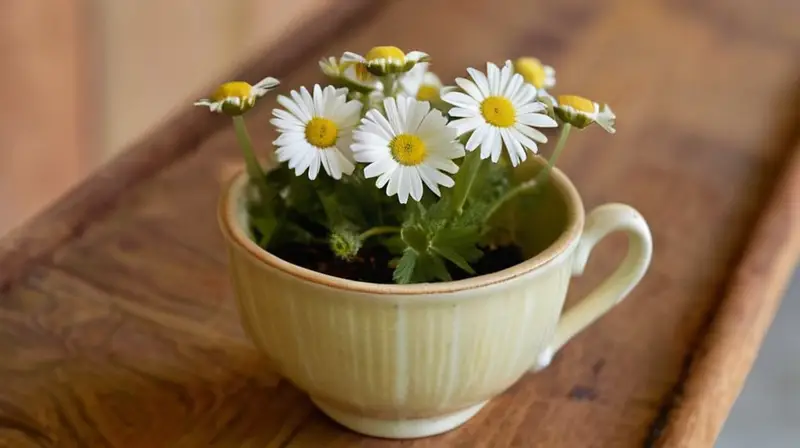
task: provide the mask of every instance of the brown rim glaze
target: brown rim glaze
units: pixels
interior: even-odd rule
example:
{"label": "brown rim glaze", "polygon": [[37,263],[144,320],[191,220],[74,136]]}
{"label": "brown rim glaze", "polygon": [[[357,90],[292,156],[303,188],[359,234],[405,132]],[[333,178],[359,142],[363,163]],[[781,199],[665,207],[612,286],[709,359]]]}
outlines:
{"label": "brown rim glaze", "polygon": [[282,272],[301,280],[342,290],[383,295],[417,295],[447,293],[473,289],[507,281],[526,274],[549,263],[565,251],[581,235],[585,214],[582,202],[577,190],[565,174],[555,167],[551,175],[551,179],[561,193],[568,210],[567,226],[555,242],[539,254],[517,265],[493,273],[455,281],[404,285],[371,283],[341,278],[311,270],[288,262],[268,252],[256,244],[241,227],[238,218],[240,212],[238,205],[246,179],[245,173],[241,171],[226,183],[223,189],[218,209],[218,221],[223,234],[230,244],[234,245],[256,260]]}

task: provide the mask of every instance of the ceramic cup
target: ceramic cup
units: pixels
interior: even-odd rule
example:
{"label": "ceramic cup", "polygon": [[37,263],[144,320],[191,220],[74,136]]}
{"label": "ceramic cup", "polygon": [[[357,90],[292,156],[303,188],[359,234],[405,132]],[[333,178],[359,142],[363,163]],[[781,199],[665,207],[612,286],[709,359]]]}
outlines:
{"label": "ceramic cup", "polygon": [[[580,196],[568,178],[556,168],[544,192],[522,198],[503,212],[508,229],[530,258],[506,270],[458,281],[413,285],[373,284],[337,278],[293,265],[261,249],[251,239],[245,207],[245,174],[238,175],[226,186],[220,202],[219,221],[229,251],[231,276],[244,330],[280,375],[308,394],[315,404],[335,421],[361,434],[389,438],[417,438],[445,432],[465,423],[490,400],[517,382],[527,372],[542,369],[565,343],[622,300],[640,280],[651,262],[652,242],[648,226],[639,212],[624,204],[605,204],[585,215]],[[615,230],[628,234],[628,253],[617,269],[587,296],[566,311],[562,310],[571,277],[581,274],[596,242]]]}

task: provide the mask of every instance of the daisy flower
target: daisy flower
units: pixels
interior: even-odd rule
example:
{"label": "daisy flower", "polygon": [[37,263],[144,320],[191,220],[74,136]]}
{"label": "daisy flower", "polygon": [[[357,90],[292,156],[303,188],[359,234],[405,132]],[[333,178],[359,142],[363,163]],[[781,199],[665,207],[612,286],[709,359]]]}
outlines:
{"label": "daisy flower", "polygon": [[467,69],[473,81],[457,77],[456,84],[466,93],[452,92],[443,95],[442,100],[454,106],[448,114],[456,118],[447,125],[456,129],[459,136],[472,131],[466,145],[466,151],[473,151],[480,145],[480,159],[490,158],[494,162],[498,162],[504,145],[513,167],[527,159],[526,148],[534,153],[538,152],[537,142],[542,143],[547,142],[547,137],[534,127],[557,127],[556,121],[542,112],[546,109],[543,103],[536,101],[536,89],[533,85],[525,83],[521,74],[514,73],[511,64],[506,64],[501,70],[494,63],[487,63],[488,78],[484,73],[472,68]]}
{"label": "daisy flower", "polygon": [[287,110],[273,109],[274,118],[270,122],[276,126],[281,135],[273,142],[278,148],[275,153],[279,162],[288,162],[288,167],[295,170],[295,175],[300,176],[307,170],[309,179],[315,180],[322,166],[327,174],[336,179],[340,179],[343,173],[350,175],[354,169],[350,147],[352,130],[358,123],[360,117],[361,103],[357,101],[346,101],[346,89],[338,90],[331,86],[323,88],[316,84],[313,89],[313,97],[305,87],[301,87],[299,92],[291,91],[291,98],[281,95],[276,100]]}
{"label": "daisy flower", "polygon": [[412,51],[406,54],[398,48],[393,46],[377,46],[369,50],[366,55],[362,56],[351,52],[345,52],[341,59],[342,63],[350,62],[359,64],[371,73],[377,76],[383,76],[389,74],[406,72],[412,68],[418,63],[427,61],[429,57],[426,53],[418,51]]}
{"label": "daisy flower", "polygon": [[542,64],[539,59],[530,57],[524,57],[516,59],[513,64],[515,72],[521,74],[525,82],[533,85],[538,91],[552,89],[556,83],[555,73],[555,69],[550,66]]}
{"label": "daisy flower", "polygon": [[382,115],[377,109],[371,109],[362,120],[360,126],[353,132],[354,142],[352,146],[355,160],[368,164],[363,171],[366,178],[377,177],[376,186],[382,189],[385,185],[387,196],[398,195],[399,202],[405,204],[410,196],[416,201],[422,200],[424,183],[437,197],[441,195],[439,186],[450,187],[454,186],[454,180],[443,172],[452,174],[458,172],[458,167],[452,160],[465,156],[464,147],[456,141],[456,132],[447,126],[447,121],[440,111],[431,108],[429,103],[405,96],[397,98],[387,98],[382,102],[387,116]]}
{"label": "daisy flower", "polygon": [[559,119],[580,129],[584,128],[593,123],[596,123],[609,133],[615,134],[615,115],[607,104],[600,104],[579,96],[571,95],[559,95],[554,110]]}
{"label": "daisy flower", "polygon": [[320,60],[319,65],[323,73],[332,78],[339,80],[348,86],[358,91],[365,92],[381,88],[381,83],[375,76],[368,72],[363,65],[351,62],[342,62],[333,57]]}
{"label": "daisy flower", "polygon": [[400,88],[401,93],[407,96],[414,97],[421,101],[435,101],[439,99],[441,93],[445,93],[453,89],[444,86],[439,78],[435,73],[428,71],[429,63],[424,62],[416,65],[399,79]]}
{"label": "daisy flower", "polygon": [[201,99],[194,103],[195,106],[207,106],[213,112],[222,112],[232,115],[240,115],[254,106],[257,99],[261,97],[279,85],[279,81],[271,77],[267,77],[252,86],[246,82],[240,81],[234,81],[225,83],[218,87],[216,91],[208,98]]}

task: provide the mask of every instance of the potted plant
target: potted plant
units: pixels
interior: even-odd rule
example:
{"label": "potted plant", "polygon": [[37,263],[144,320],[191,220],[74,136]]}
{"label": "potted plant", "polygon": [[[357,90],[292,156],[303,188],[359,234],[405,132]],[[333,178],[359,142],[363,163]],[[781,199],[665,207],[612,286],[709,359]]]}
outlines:
{"label": "potted plant", "polygon": [[[229,249],[231,274],[244,329],[279,374],[307,393],[320,409],[343,425],[366,435],[395,438],[421,437],[443,432],[461,425],[528,371],[543,368],[562,345],[627,295],[645,273],[653,248],[648,226],[638,212],[622,204],[605,204],[585,216],[580,196],[568,178],[554,166],[572,130],[595,124],[613,134],[615,117],[609,107],[577,96],[554,96],[547,92],[555,86],[555,70],[530,57],[499,65],[487,63],[485,72],[472,68],[452,86],[442,86],[425,53],[382,46],[361,55],[348,52],[319,62],[331,85],[304,87],[280,95],[271,123],[278,130],[272,167],[266,170],[258,164],[242,115],[280,82],[269,77],[256,84],[233,82],[222,85],[212,96],[195,103],[232,116],[246,168],[225,187],[219,206],[219,223]],[[617,229],[629,234],[629,254],[614,273],[578,305],[561,312],[571,276],[580,274],[596,241]],[[542,129],[560,132],[548,160],[535,154],[548,139]]]}

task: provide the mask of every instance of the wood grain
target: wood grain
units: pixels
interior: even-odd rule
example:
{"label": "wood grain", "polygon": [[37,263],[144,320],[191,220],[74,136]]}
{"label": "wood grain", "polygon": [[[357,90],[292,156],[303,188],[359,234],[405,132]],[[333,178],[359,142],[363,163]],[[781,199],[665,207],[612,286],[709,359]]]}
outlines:
{"label": "wood grain", "polygon": [[[691,448],[710,446],[747,372],[779,299],[780,288],[797,255],[797,162],[792,159],[797,122],[794,96],[800,71],[793,56],[800,53],[800,30],[786,18],[796,3],[789,0],[673,2],[649,0],[639,2],[571,0],[559,2],[506,1],[498,2],[429,0],[381,3],[342,29],[300,39],[304,51],[262,55],[245,74],[247,80],[268,72],[282,78],[284,89],[323,81],[315,63],[319,57],[389,43],[430,52],[436,72],[446,80],[463,74],[466,67],[523,55],[539,56],[558,68],[559,91],[580,93],[611,103],[619,118],[615,137],[593,129],[577,134],[559,163],[580,189],[587,208],[609,201],[626,202],[640,210],[652,227],[655,253],[650,271],[629,299],[565,347],[546,371],[525,377],[462,428],[441,436],[409,442],[370,439],[348,432],[324,417],[292,386],[276,379],[242,332],[228,282],[225,253],[214,216],[221,175],[240,160],[228,121],[196,111],[186,111],[0,246],[0,360],[0,446],[193,447],[197,446],[388,447],[634,447],[654,445]],[[598,246],[584,276],[573,283],[568,300],[572,304],[609,272],[624,253],[624,239],[611,238]],[[246,117],[261,154],[276,135],[267,123],[275,101],[272,97]],[[328,20],[307,28],[315,33]]]}

